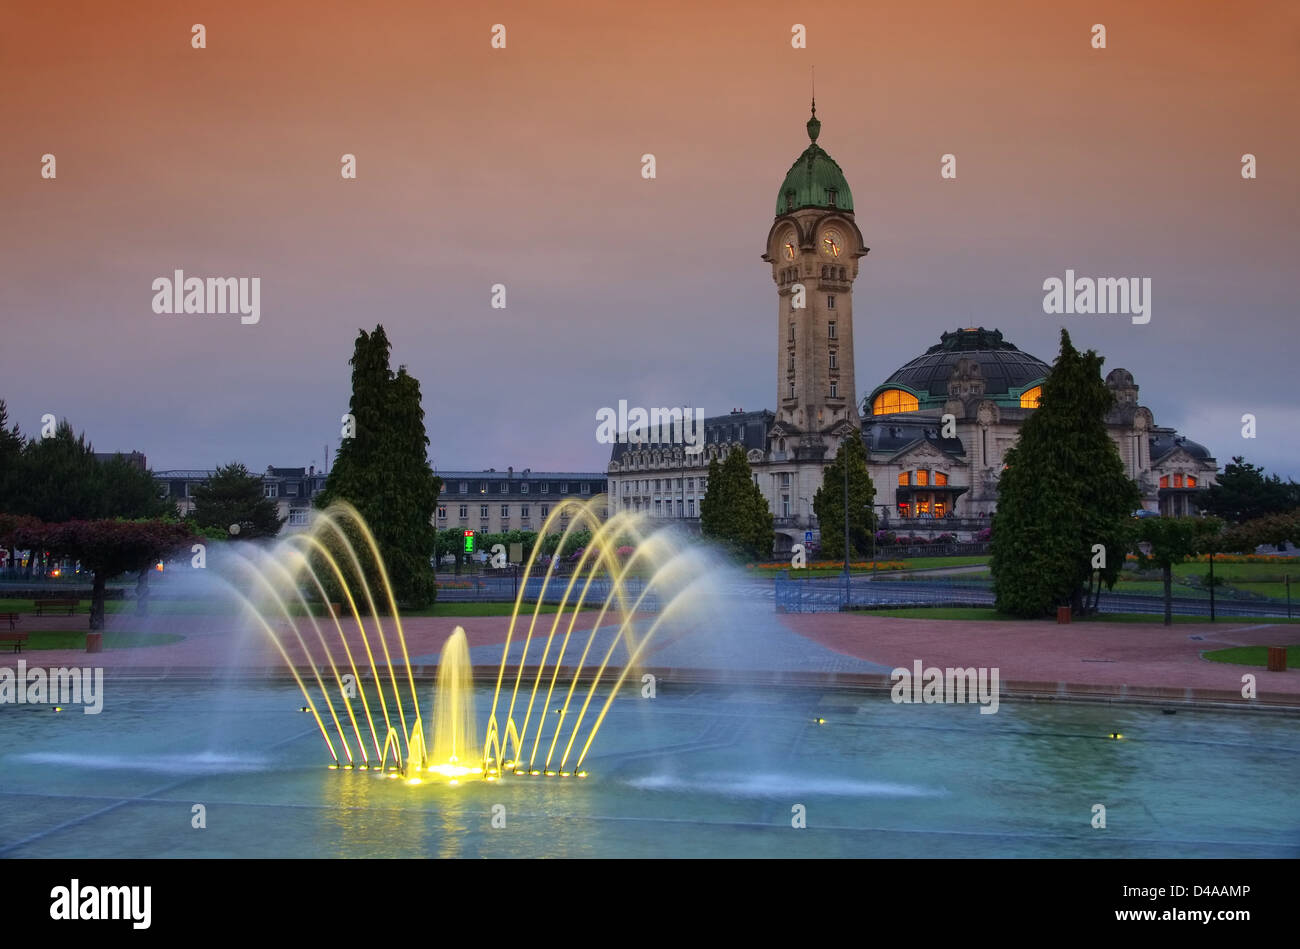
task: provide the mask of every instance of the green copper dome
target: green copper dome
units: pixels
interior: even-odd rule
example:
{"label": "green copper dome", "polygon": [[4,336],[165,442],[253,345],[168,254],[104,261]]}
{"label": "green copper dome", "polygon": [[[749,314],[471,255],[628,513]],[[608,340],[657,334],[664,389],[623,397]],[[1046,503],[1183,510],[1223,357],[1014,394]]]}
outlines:
{"label": "green copper dome", "polygon": [[832,208],[852,212],[853,206],[851,191],[840,167],[816,142],[822,124],[816,117],[814,102],[811,117],[806,126],[811,143],[788,171],[777,197],[776,208],[777,216],[804,208]]}

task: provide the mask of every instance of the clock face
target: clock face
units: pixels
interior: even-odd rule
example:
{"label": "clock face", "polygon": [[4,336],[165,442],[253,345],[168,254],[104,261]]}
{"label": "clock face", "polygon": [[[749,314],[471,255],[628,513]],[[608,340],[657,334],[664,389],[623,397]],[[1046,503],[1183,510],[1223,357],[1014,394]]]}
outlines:
{"label": "clock face", "polygon": [[821,250],[827,255],[836,258],[840,256],[844,246],[842,238],[837,231],[832,229],[824,232],[821,243]]}
{"label": "clock face", "polygon": [[783,243],[783,253],[786,260],[791,261],[795,260],[796,252],[794,244],[790,239]]}

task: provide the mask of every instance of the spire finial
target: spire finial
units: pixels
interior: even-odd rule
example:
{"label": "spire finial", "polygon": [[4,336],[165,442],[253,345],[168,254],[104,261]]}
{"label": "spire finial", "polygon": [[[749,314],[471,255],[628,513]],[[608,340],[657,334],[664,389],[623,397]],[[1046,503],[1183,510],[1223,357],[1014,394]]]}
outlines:
{"label": "spire finial", "polygon": [[816,118],[815,93],[815,67],[813,67],[812,76],[812,101],[811,116],[806,126],[808,133],[811,142],[815,144],[819,134],[821,125],[820,121]]}

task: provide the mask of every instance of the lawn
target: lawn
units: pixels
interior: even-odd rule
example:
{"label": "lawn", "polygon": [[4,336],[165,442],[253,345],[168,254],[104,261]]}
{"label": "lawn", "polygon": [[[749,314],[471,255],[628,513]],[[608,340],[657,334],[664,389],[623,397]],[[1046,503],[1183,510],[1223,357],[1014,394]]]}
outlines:
{"label": "lawn", "polygon": [[[990,607],[907,607],[887,610],[853,610],[855,614],[917,619],[966,620],[1016,622],[1027,622],[1021,618],[1000,612]],[[1160,624],[1164,620],[1160,614],[1107,613],[1082,618],[1074,617],[1072,622],[1115,622]],[[1190,623],[1209,623],[1208,617],[1174,615],[1173,622],[1177,624]],[[1285,624],[1299,620],[1268,619],[1269,623]],[[1240,617],[1218,622],[1244,623]],[[1028,620],[1032,622],[1054,622],[1049,616],[1040,620]]]}
{"label": "lawn", "polygon": [[[50,630],[30,631],[28,640],[22,644],[23,652],[43,650],[85,650],[87,629],[74,630]],[[185,636],[174,634],[110,631],[103,631],[103,646],[105,650],[169,645],[183,640]],[[10,648],[0,644],[0,650]]]}
{"label": "lawn", "polygon": [[[964,555],[953,556],[919,557],[887,561],[892,565],[902,564],[902,570],[922,570],[964,566],[985,565],[990,561],[988,555]],[[807,567],[800,570],[790,570],[791,577],[805,578],[814,577],[843,576],[843,566],[819,566],[817,562],[813,562]],[[763,576],[777,575],[780,571],[768,567],[762,570],[753,564],[747,568],[750,575]],[[861,575],[873,573],[869,561],[866,566],[851,566],[850,571],[851,575]],[[879,568],[878,573],[892,572]],[[879,561],[882,568],[886,561]]]}
{"label": "lawn", "polygon": [[[1267,646],[1242,646],[1204,652],[1203,657],[1210,661],[1252,666],[1263,668],[1267,667]],[[1300,644],[1287,645],[1287,668],[1300,668]]]}

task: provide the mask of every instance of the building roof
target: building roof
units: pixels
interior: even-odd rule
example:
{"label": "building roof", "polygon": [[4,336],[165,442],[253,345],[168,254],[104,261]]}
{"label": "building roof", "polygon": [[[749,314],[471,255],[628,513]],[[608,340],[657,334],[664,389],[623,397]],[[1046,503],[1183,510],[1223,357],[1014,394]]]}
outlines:
{"label": "building roof", "polygon": [[894,416],[875,422],[868,421],[863,428],[863,439],[868,452],[893,454],[918,441],[924,441],[952,455],[961,456],[965,454],[963,442],[958,438],[939,438],[939,420],[914,419],[903,421]]}
{"label": "building roof", "polygon": [[1191,456],[1199,461],[1208,461],[1213,460],[1209,450],[1204,446],[1188,439],[1172,429],[1160,428],[1154,430],[1149,439],[1150,455],[1153,463],[1157,463],[1167,455],[1178,449],[1184,450]]}
{"label": "building roof", "polygon": [[940,342],[898,369],[872,393],[896,386],[904,387],[920,397],[924,406],[927,395],[932,402],[942,402],[947,396],[949,378],[960,359],[967,358],[978,362],[985,387],[985,396],[995,399],[1012,395],[1047,376],[1051,367],[1041,359],[1019,350],[1015,345],[1004,339],[1000,331],[980,327],[960,329],[942,334]]}
{"label": "building roof", "polygon": [[[704,445],[739,443],[747,449],[765,450],[767,445],[767,434],[776,416],[770,409],[746,412],[738,410],[725,415],[710,417],[704,419]],[[611,445],[611,462],[618,462],[626,452],[635,451],[675,450],[685,446],[661,442],[640,444],[619,442]]]}
{"label": "building roof", "polygon": [[205,480],[215,476],[215,470],[205,469],[171,469],[152,472],[153,478],[163,480]]}
{"label": "building roof", "polygon": [[[790,168],[778,193],[776,204],[777,217],[802,208],[832,208],[852,213],[853,209],[852,194],[841,168],[816,142],[822,125],[816,117],[814,100],[811,117],[806,126],[810,141],[809,145]],[[831,204],[827,193],[834,190],[836,199]]]}
{"label": "building roof", "polygon": [[568,472],[534,471],[526,469],[516,471],[488,469],[489,470],[435,470],[434,474],[446,481],[459,480],[477,480],[481,481],[502,480],[536,481],[549,480],[559,481],[570,480],[596,480],[603,481],[607,478],[605,472]]}

